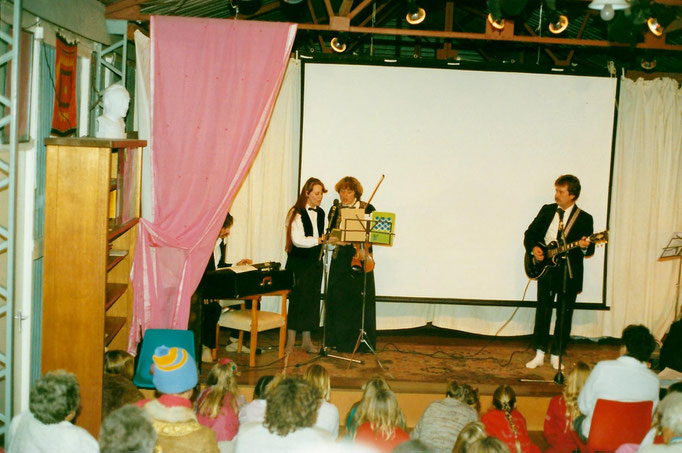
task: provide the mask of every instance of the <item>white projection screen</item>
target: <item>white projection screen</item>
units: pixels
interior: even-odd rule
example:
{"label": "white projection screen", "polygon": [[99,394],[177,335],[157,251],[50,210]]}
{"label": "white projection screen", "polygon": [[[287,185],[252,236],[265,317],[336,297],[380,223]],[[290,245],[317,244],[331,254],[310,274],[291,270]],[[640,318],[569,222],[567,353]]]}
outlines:
{"label": "white projection screen", "polygon": [[[322,205],[327,213],[336,195],[333,185],[346,174],[357,177],[364,187],[363,201],[368,199],[382,175],[386,176],[371,203],[380,211],[396,212],[396,235],[393,247],[374,247],[377,297],[406,302],[428,298],[453,302],[463,300],[486,304],[520,301],[528,281],[523,269],[523,233],[543,204],[554,202],[554,181],[559,175],[569,173],[580,177],[583,190],[577,204],[594,217],[595,231],[607,229],[616,79],[584,76],[318,63],[304,64],[301,158],[301,183],[311,176],[319,177],[329,188]],[[577,302],[604,304],[605,249],[599,247],[594,256],[585,261],[584,289]],[[526,300],[535,300],[535,282],[531,283]]]}

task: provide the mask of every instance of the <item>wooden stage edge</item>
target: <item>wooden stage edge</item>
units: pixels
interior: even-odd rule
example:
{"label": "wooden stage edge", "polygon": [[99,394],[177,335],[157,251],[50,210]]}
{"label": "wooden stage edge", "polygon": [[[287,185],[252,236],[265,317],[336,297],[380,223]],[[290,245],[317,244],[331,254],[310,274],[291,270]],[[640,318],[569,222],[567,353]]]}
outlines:
{"label": "wooden stage edge", "polygon": [[[422,328],[397,331],[378,331],[376,355],[369,353],[355,354],[364,363],[348,366],[348,362],[330,357],[306,353],[297,347],[291,355],[281,360],[277,359],[277,330],[259,333],[258,346],[264,350],[257,356],[255,368],[248,367],[248,354],[225,351],[224,343],[220,345],[218,357],[229,357],[237,363],[240,372],[239,383],[242,393],[250,401],[256,383],[261,376],[284,373],[294,376],[301,376],[309,365],[315,363],[324,366],[330,374],[332,389],[331,402],[335,404],[343,418],[354,402],[361,398],[363,384],[371,377],[377,375],[383,376],[396,394],[404,414],[408,428],[413,428],[430,402],[444,398],[447,382],[451,380],[468,384],[479,390],[482,414],[490,407],[494,390],[501,384],[511,385],[517,395],[517,406],[527,420],[529,430],[541,432],[547,407],[551,398],[561,392],[561,387],[553,382],[556,371],[551,368],[548,357],[544,366],[532,370],[525,367],[525,363],[534,357],[529,336],[521,337],[491,337],[479,336],[426,326]],[[609,339],[601,341],[573,340],[566,350],[564,375],[580,360],[592,365],[599,361],[618,357],[618,343]],[[201,383],[205,378],[212,365],[203,363]],[[317,345],[321,344],[321,332],[313,333],[313,339]],[[225,342],[228,336],[226,332],[219,337]],[[338,354],[348,358],[352,354]]]}

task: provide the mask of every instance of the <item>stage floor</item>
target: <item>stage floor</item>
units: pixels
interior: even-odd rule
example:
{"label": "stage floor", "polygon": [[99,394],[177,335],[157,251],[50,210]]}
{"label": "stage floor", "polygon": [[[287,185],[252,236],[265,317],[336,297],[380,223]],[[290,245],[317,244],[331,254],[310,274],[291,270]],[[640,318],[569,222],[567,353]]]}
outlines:
{"label": "stage floor", "polygon": [[[484,337],[428,326],[423,328],[393,331],[377,331],[377,348],[376,355],[369,353],[356,354],[355,358],[362,360],[362,364],[353,363],[349,368],[348,361],[308,354],[297,347],[290,356],[277,360],[278,329],[260,333],[258,345],[264,351],[256,356],[256,367],[248,368],[248,354],[243,353],[227,352],[224,347],[228,337],[227,330],[221,331],[221,343],[217,357],[229,357],[237,363],[241,372],[240,385],[253,386],[262,375],[285,373],[292,375],[301,375],[310,363],[319,363],[329,371],[333,389],[359,389],[368,378],[375,375],[385,376],[396,392],[434,393],[443,394],[446,382],[452,379],[477,387],[481,394],[491,394],[497,386],[503,383],[512,385],[519,395],[550,396],[559,393],[560,387],[551,382],[545,383],[535,381],[552,381],[556,373],[546,360],[545,366],[532,370],[525,368],[525,363],[534,357],[530,337]],[[574,340],[569,344],[565,358],[566,373],[579,359],[593,365],[601,360],[618,358],[619,348],[617,341],[610,339],[597,342],[584,340]],[[316,345],[321,344],[321,331],[312,337]],[[202,377],[206,375],[212,365],[202,364]],[[337,354],[330,349],[329,354]],[[338,354],[347,357],[351,354]]]}

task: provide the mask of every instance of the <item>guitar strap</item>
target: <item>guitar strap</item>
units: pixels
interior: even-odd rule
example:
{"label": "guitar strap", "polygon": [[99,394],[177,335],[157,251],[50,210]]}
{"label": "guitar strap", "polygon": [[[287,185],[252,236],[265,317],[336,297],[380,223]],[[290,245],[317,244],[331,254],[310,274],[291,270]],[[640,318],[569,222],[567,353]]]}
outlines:
{"label": "guitar strap", "polygon": [[564,229],[564,238],[566,238],[567,237],[581,210],[576,205],[573,212],[569,222],[568,223]]}

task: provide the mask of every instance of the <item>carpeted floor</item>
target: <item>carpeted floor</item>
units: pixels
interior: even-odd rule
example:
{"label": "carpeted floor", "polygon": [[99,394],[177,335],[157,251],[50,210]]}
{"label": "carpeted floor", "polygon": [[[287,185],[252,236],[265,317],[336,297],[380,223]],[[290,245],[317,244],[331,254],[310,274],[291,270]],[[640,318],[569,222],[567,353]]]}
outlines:
{"label": "carpeted floor", "polygon": [[[256,368],[248,368],[248,354],[227,353],[222,344],[219,350],[219,358],[227,356],[235,360],[241,371],[240,384],[253,385],[261,375],[283,373],[301,375],[308,364],[315,362],[323,364],[331,375],[333,388],[358,388],[372,375],[382,375],[397,385],[422,391],[442,392],[445,382],[451,379],[474,384],[483,392],[502,383],[520,382],[526,388],[520,392],[528,394],[556,393],[557,387],[548,383],[546,389],[540,381],[552,381],[556,373],[546,361],[545,366],[532,370],[525,368],[525,363],[534,357],[529,337],[484,337],[430,327],[416,329],[378,332],[376,356],[370,353],[356,354],[355,358],[362,360],[361,364],[353,363],[349,368],[349,362],[331,357],[336,352],[329,350],[329,356],[311,355],[297,347],[290,356],[277,360],[278,330],[260,333],[258,346],[264,351],[257,355]],[[581,360],[592,365],[601,360],[615,358],[619,355],[617,341],[604,341],[574,340],[567,349],[565,373],[569,371],[573,363]],[[212,365],[204,364],[201,371],[204,377]],[[322,339],[312,335],[318,346]],[[348,358],[352,354],[337,354]]]}

